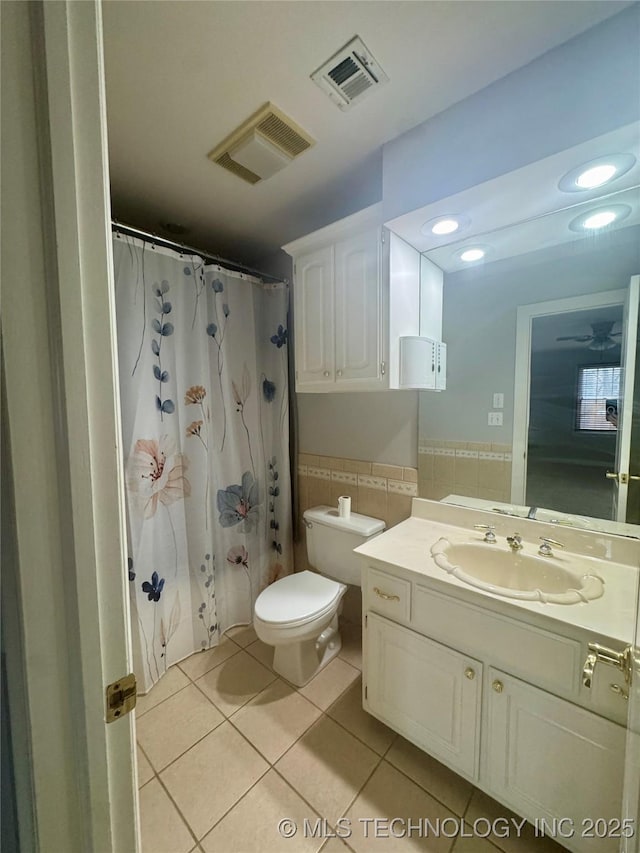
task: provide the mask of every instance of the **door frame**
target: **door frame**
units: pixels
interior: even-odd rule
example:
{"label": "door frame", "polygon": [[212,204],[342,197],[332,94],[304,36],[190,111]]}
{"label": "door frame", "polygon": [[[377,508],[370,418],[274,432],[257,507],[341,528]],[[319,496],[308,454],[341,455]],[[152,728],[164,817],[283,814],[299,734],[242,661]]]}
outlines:
{"label": "door frame", "polygon": [[517,310],[514,399],[512,456],[511,503],[519,505],[526,505],[527,454],[530,404],[530,379],[532,326],[534,318],[552,315],[615,305],[624,305],[627,290],[619,289],[519,306]]}
{"label": "door frame", "polygon": [[34,2],[1,4],[2,23],[3,295],[2,331],[9,452],[13,483],[2,487],[15,535],[6,569],[15,581],[16,641],[23,678],[25,719],[18,722],[28,735],[29,755],[19,757],[31,786],[32,845],[42,853],[139,850],[133,716],[105,724],[105,685],[124,676],[131,667],[131,642],[126,567],[123,478],[120,427],[100,0],[85,2]]}

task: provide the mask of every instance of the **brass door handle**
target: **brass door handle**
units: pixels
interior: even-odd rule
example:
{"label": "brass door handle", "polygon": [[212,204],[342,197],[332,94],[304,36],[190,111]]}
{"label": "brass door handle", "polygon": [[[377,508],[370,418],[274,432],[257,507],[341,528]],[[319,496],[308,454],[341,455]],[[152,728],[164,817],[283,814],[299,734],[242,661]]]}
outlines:
{"label": "brass door handle", "polygon": [[475,670],[471,667],[467,667],[464,672],[464,674],[467,679],[472,680],[475,678]]}
{"label": "brass door handle", "polygon": [[502,693],[504,688],[504,687],[503,683],[499,680],[494,680],[492,683],[492,687],[494,691],[498,693]]}
{"label": "brass door handle", "polygon": [[384,592],[377,587],[374,587],[373,590],[379,597],[385,600],[392,601],[400,601],[399,595],[393,594],[389,594]]}
{"label": "brass door handle", "polygon": [[626,485],[630,481],[640,481],[640,475],[631,475],[625,472],[617,473],[619,472],[606,472],[605,476],[609,479],[613,479],[618,480],[620,484]]}
{"label": "brass door handle", "polygon": [[632,646],[627,646],[623,651],[617,651],[595,643],[588,643],[588,654],[583,667],[582,674],[583,687],[591,689],[594,670],[597,663],[603,663],[617,668],[624,674],[626,684],[630,683],[633,665]]}

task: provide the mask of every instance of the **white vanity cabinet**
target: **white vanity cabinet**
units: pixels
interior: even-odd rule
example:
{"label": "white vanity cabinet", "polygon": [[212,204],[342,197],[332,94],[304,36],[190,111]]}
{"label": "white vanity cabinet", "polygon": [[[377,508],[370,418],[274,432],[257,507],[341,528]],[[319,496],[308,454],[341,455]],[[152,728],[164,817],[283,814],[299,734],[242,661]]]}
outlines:
{"label": "white vanity cabinet", "polygon": [[[351,391],[377,391],[400,387],[400,337],[419,335],[421,319],[426,310],[421,297],[422,262],[418,251],[382,227],[381,205],[375,205],[283,247],[294,259],[294,282],[293,287],[296,391],[304,393]],[[432,306],[430,334],[441,335],[442,298],[442,273],[436,269],[424,283]]]}
{"label": "white vanity cabinet", "polygon": [[399,730],[416,744],[450,766],[474,779],[478,774],[480,704],[482,676],[482,663],[372,613],[367,616],[367,652],[370,663],[367,669],[366,686],[368,708],[393,728]]}
{"label": "white vanity cabinet", "polygon": [[[577,853],[613,853],[619,849],[620,834],[615,838],[616,821],[621,818],[624,745],[624,701],[607,689],[611,676],[602,669],[599,690],[585,690],[580,675],[590,637],[576,628],[563,635],[489,608],[486,602],[457,596],[455,586],[443,593],[441,584],[430,585],[422,576],[367,558],[363,568],[363,705],[367,711],[538,827],[565,819],[555,840]],[[611,827],[608,837],[601,838],[603,825]]]}

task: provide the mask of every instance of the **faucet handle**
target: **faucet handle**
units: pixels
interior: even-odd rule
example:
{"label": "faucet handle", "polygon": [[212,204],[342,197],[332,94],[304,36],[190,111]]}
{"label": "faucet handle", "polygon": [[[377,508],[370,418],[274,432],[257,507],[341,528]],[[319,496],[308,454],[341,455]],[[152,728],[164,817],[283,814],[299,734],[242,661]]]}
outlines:
{"label": "faucet handle", "polygon": [[496,543],[497,540],[494,532],[495,528],[495,525],[479,524],[474,524],[474,529],[486,531],[484,537],[484,541],[490,543]]}
{"label": "faucet handle", "polygon": [[564,544],[557,541],[553,539],[546,537],[538,537],[542,542],[538,552],[542,556],[553,556],[552,546],[564,548]]}

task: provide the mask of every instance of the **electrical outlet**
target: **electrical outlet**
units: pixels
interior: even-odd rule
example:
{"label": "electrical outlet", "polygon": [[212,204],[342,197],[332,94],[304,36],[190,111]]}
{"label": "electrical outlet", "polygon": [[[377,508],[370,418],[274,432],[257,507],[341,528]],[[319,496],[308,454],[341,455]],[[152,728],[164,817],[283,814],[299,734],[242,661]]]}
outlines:
{"label": "electrical outlet", "polygon": [[488,426],[503,426],[503,412],[488,412]]}
{"label": "electrical outlet", "polygon": [[504,409],[504,393],[493,393],[493,409]]}

